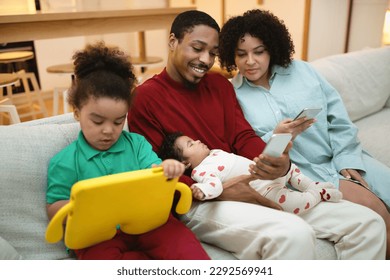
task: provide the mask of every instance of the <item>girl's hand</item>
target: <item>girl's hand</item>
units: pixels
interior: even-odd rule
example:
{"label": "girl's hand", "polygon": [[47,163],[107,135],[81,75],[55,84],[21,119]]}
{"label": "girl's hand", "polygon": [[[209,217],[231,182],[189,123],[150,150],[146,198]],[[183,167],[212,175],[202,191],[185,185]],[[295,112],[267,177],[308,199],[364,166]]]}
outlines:
{"label": "girl's hand", "polygon": [[275,127],[274,132],[275,133],[291,133],[292,135],[292,140],[301,133],[313,125],[316,120],[317,119],[307,119],[305,116],[304,118],[300,118],[294,121],[295,120],[290,119],[286,119],[282,121]]}
{"label": "girl's hand", "polygon": [[166,159],[168,160],[164,160],[160,165],[155,165],[155,163],[152,167],[162,166],[164,173],[165,176],[169,179],[179,177],[184,174],[185,169],[185,165],[182,163],[176,160],[172,159]]}

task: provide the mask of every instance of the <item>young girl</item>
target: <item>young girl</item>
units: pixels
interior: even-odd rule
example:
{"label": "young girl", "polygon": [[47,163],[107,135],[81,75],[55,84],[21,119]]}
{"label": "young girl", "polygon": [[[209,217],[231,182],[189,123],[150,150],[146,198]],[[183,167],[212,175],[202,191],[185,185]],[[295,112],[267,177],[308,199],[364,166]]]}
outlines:
{"label": "young girl", "polygon": [[[68,203],[72,185],[77,181],[116,173],[149,168],[153,166],[161,165],[167,178],[179,177],[184,172],[184,164],[174,160],[166,160],[162,162],[152,150],[151,145],[140,135],[123,131],[130,100],[130,95],[135,83],[135,77],[132,71],[132,65],[122,51],[117,48],[110,48],[101,42],[94,45],[89,45],[83,50],[75,53],[73,57],[75,68],[75,79],[70,90],[68,100],[74,109],[74,116],[80,123],[81,130],[78,139],[61,151],[51,159],[48,171],[47,206],[48,217],[51,219],[59,209]],[[137,235],[126,234],[119,229],[114,238],[84,249],[74,250],[78,259],[210,259],[193,233],[183,224],[171,215],[166,224],[145,234]]]}
{"label": "young girl", "polygon": [[[249,173],[249,166],[253,161],[241,156],[218,149],[214,149],[210,150],[207,146],[198,140],[194,140],[180,132],[176,132],[168,135],[164,140],[159,153],[161,158],[174,158],[184,163],[191,170],[191,176],[196,182],[191,187],[194,197],[199,200],[207,200],[216,198],[223,192],[223,182],[238,176],[246,175],[250,185],[262,195],[278,204],[284,210],[296,214],[302,214],[308,211],[322,201],[338,202],[342,197],[341,193],[332,183],[324,182],[315,182],[300,172],[299,168],[293,164],[286,176],[278,178],[274,180],[258,180]],[[294,187],[297,191],[287,188],[287,183]]]}

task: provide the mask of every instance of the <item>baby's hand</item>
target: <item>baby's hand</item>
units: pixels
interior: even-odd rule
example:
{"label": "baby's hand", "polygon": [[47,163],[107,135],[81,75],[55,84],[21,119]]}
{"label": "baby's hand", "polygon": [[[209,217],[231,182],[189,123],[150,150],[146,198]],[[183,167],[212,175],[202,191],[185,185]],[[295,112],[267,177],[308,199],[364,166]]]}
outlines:
{"label": "baby's hand", "polygon": [[[175,178],[180,176],[184,173],[185,169],[185,165],[182,163],[176,160],[172,159],[166,159],[168,160],[164,160],[159,166],[162,166],[164,173],[165,176],[169,179]],[[158,165],[153,165],[156,166]]]}
{"label": "baby's hand", "polygon": [[205,196],[205,194],[201,191],[202,190],[194,185],[193,184],[190,188],[192,192],[194,198],[198,200],[204,200]]}

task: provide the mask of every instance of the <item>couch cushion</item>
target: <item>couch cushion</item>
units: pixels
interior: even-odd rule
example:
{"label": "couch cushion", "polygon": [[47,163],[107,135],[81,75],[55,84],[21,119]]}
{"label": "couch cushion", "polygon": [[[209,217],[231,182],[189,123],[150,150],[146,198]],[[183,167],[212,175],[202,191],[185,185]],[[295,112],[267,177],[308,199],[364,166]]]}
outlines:
{"label": "couch cushion", "polygon": [[322,74],[339,92],[344,102],[350,117],[352,121],[355,121],[380,110],[383,108],[390,95],[390,47],[383,47],[358,51],[326,57],[311,62],[312,66]]}
{"label": "couch cushion", "polygon": [[74,123],[78,122],[74,119],[73,113],[65,113],[67,114],[62,114],[49,117],[45,118],[38,119],[30,121],[22,122],[15,125],[24,126],[34,126],[39,125],[58,124],[65,124]]}
{"label": "couch cushion", "polygon": [[22,258],[16,250],[5,240],[0,236],[0,260],[17,260],[22,259]]}
{"label": "couch cushion", "polygon": [[59,259],[67,257],[63,243],[49,244],[45,241],[45,233],[48,222],[46,211],[46,203],[45,196],[47,180],[47,168],[50,158],[67,145],[76,139],[79,129],[79,123],[58,125],[54,124],[34,126],[0,126],[0,153],[1,157],[0,164],[1,177],[0,186],[0,235],[11,244],[24,259]]}

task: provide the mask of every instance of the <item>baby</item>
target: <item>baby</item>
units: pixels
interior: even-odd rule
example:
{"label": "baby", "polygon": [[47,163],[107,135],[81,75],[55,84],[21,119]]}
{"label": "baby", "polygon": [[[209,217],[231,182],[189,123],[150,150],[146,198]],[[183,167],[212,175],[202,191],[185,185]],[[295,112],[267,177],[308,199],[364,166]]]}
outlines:
{"label": "baby", "polygon": [[[176,132],[169,135],[165,138],[160,150],[160,156],[162,159],[171,158],[177,159],[185,164],[187,168],[192,168],[191,176],[195,183],[190,187],[193,193],[193,197],[199,200],[209,200],[217,197],[223,192],[223,184],[226,180],[246,174],[250,179],[252,175],[249,172],[249,166],[253,161],[241,156],[218,149],[211,150],[199,140],[194,140],[180,132]],[[261,180],[253,178],[249,184],[262,195],[280,205],[285,211],[297,214],[301,214],[309,210],[322,201],[339,202],[342,198],[342,194],[332,183],[326,182],[316,182],[302,174],[296,165],[292,164],[288,174],[275,180]],[[289,189],[286,185],[287,183],[297,190]]]}

